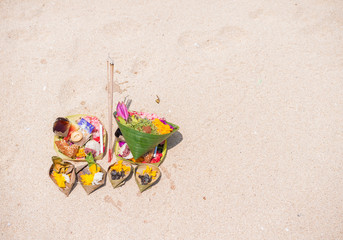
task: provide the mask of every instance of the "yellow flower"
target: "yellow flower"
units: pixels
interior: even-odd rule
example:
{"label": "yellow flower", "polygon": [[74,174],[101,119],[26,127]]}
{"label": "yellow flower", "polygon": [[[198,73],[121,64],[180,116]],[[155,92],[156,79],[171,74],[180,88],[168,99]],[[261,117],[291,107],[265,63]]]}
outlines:
{"label": "yellow flower", "polygon": [[66,184],[65,186],[65,181],[66,183],[64,176],[62,174],[56,173],[54,170],[53,172],[53,176],[55,179],[58,186],[62,188],[65,188]]}
{"label": "yellow flower", "polygon": [[123,160],[119,160],[118,163],[114,164],[111,168],[111,170],[116,170],[114,171],[119,172],[124,171],[126,175],[130,170],[130,167],[123,164]]}
{"label": "yellow flower", "polygon": [[93,175],[94,175],[101,170],[99,166],[96,164],[94,164],[90,166],[89,169],[90,173]]}
{"label": "yellow flower", "polygon": [[150,166],[146,166],[146,168],[143,172],[143,176],[145,174],[149,174],[151,172],[152,168]]}
{"label": "yellow flower", "polygon": [[92,174],[83,174],[85,175],[81,175],[81,180],[84,185],[91,185],[93,181],[94,175]]}
{"label": "yellow flower", "polygon": [[85,157],[86,156],[84,148],[79,148],[78,153],[77,151],[76,157]]}
{"label": "yellow flower", "polygon": [[95,174],[101,171],[101,168],[96,164],[92,164],[89,168],[89,170],[91,174],[87,174],[81,175],[81,182],[85,185],[91,185],[93,181],[94,177]]}
{"label": "yellow flower", "polygon": [[153,120],[152,123],[156,126],[159,133],[162,134],[167,134],[171,132],[172,132],[172,131],[171,127],[167,124],[165,124],[158,119],[157,118]]}
{"label": "yellow flower", "polygon": [[125,173],[129,171],[130,171],[130,167],[123,165],[123,169],[125,172]]}
{"label": "yellow flower", "polygon": [[152,176],[153,179],[157,178],[156,177],[156,175],[157,171],[153,171],[151,167],[149,166],[148,165],[144,171],[143,171],[142,175],[147,174],[151,176]]}

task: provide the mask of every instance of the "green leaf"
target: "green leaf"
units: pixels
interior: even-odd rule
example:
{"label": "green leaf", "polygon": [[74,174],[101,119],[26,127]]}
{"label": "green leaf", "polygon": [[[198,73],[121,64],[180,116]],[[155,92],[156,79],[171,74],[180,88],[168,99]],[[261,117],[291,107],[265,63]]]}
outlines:
{"label": "green leaf", "polygon": [[93,153],[88,153],[86,157],[86,161],[87,161],[89,167],[93,165],[94,164],[95,164],[94,158],[92,154]]}
{"label": "green leaf", "polygon": [[121,117],[118,117],[120,123],[126,125],[126,121]]}

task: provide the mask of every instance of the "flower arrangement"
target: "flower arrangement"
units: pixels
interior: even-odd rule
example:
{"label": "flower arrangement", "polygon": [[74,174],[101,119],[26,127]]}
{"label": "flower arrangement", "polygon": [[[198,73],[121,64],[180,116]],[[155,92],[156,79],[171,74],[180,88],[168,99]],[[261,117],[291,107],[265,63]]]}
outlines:
{"label": "flower arrangement", "polygon": [[155,114],[151,114],[143,112],[138,112],[134,111],[130,112],[127,109],[125,103],[119,102],[117,106],[117,119],[120,123],[138,131],[150,134],[160,135],[167,134],[173,131],[174,127],[170,124],[168,124],[164,118],[160,118]]}
{"label": "flower arrangement", "polygon": [[123,160],[120,160],[110,168],[111,172],[111,179],[113,180],[117,180],[124,177],[131,171],[131,167],[123,164]]}
{"label": "flower arrangement", "polygon": [[156,179],[156,172],[158,171],[151,170],[153,169],[149,166],[146,166],[146,168],[142,173],[141,175],[140,173],[138,177],[141,179],[141,184],[143,185],[147,185],[149,183],[153,180]]}
{"label": "flower arrangement", "polygon": [[129,178],[129,176],[131,176],[132,169],[131,164],[122,160],[119,160],[119,161],[109,166],[108,171],[109,179],[114,189],[115,187],[122,186]]}
{"label": "flower arrangement", "polygon": [[81,181],[83,185],[99,185],[101,180],[103,179],[103,175],[104,175],[101,171],[101,169],[99,165],[95,163],[92,153],[88,153],[86,157],[86,160],[88,163],[89,170],[90,174],[85,174],[81,175]]}
{"label": "flower arrangement", "polygon": [[81,184],[85,191],[89,194],[91,193],[105,184],[105,180],[106,172],[100,165],[95,162],[94,158],[92,153],[88,153],[86,156],[86,160],[88,164],[81,169],[77,174],[78,178],[81,183]]}
{"label": "flower arrangement", "polygon": [[124,103],[125,102],[119,102],[116,109],[116,112],[114,112],[114,116],[125,140],[133,156],[136,160],[144,154],[153,149],[159,144],[165,140],[179,129],[177,125],[167,122],[165,118],[158,117],[156,114],[151,114],[143,112],[129,111]]}
{"label": "flower arrangement", "polygon": [[53,172],[53,176],[55,179],[58,186],[58,187],[63,188],[67,187],[66,186],[66,182],[69,183],[70,183],[70,178],[71,174],[66,174],[67,169],[64,169],[64,170],[59,173],[58,173],[54,171]]}
{"label": "flower arrangement", "polygon": [[135,175],[136,182],[141,192],[145,191],[147,189],[156,183],[159,178],[160,178],[161,174],[159,168],[155,166],[150,164],[145,164],[147,165],[141,165],[136,168],[136,172]]}
{"label": "flower arrangement", "polygon": [[75,168],[71,163],[63,161],[62,159],[56,156],[53,156],[52,159],[53,163],[49,171],[49,174],[51,179],[59,188],[61,192],[62,192],[68,196],[72,189],[76,181],[76,177]]}

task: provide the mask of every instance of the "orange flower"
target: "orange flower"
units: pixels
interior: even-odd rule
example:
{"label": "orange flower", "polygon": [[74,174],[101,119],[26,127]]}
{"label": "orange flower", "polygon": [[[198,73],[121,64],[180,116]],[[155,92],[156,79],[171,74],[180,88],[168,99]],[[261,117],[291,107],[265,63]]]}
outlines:
{"label": "orange flower", "polygon": [[152,123],[156,126],[158,131],[161,135],[166,134],[167,134],[173,131],[169,125],[167,124],[165,124],[158,119],[157,118],[153,120]]}

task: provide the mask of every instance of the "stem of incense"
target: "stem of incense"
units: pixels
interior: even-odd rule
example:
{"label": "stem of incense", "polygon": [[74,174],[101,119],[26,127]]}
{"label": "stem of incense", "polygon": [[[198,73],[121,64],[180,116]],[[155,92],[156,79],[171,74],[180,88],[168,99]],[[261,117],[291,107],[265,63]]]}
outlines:
{"label": "stem of incense", "polygon": [[100,126],[100,154],[103,154],[103,145],[104,147],[103,142],[103,129],[101,124]]}
{"label": "stem of incense", "polygon": [[112,123],[113,103],[113,83],[114,65],[112,59],[108,58],[110,59],[107,62],[107,66],[108,86],[108,116],[109,128],[108,139],[109,143],[108,160],[109,164],[112,160],[112,147],[113,149],[112,142]]}

